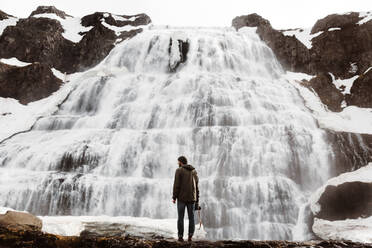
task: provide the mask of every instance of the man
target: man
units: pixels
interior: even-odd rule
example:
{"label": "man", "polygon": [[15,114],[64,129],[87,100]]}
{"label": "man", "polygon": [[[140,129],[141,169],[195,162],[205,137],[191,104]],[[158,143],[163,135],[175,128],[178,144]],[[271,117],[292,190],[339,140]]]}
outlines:
{"label": "man", "polygon": [[178,157],[178,162],[179,168],[176,170],[173,188],[173,204],[177,201],[178,219],[177,223],[178,231],[178,240],[183,241],[184,223],[184,219],[185,207],[187,210],[189,220],[188,241],[192,241],[192,237],[195,230],[194,209],[199,209],[199,199],[198,178],[197,173],[194,167],[187,164],[187,160],[184,156]]}

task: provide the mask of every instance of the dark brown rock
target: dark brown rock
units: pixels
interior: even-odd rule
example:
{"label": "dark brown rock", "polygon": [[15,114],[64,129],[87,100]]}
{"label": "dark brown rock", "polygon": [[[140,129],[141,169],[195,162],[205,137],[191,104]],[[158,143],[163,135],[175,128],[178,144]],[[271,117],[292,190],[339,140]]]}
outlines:
{"label": "dark brown rock", "polygon": [[359,17],[359,13],[355,12],[350,12],[352,13],[341,15],[343,14],[333,14],[326,16],[326,17],[319,20],[315,23],[311,30],[311,34],[313,34],[322,31],[326,31],[330,28],[338,27],[343,28],[350,26],[354,26],[361,18]]}
{"label": "dark brown rock", "polygon": [[46,13],[51,14],[55,14],[60,17],[64,19],[65,19],[66,16],[70,16],[71,15],[67,15],[65,12],[58,9],[53,6],[38,6],[36,10],[33,11],[30,15],[30,17],[38,14],[42,14]]}
{"label": "dark brown rock", "polygon": [[20,230],[25,230],[23,229],[31,230],[35,230],[40,231],[42,228],[42,221],[37,217],[31,214],[23,212],[9,211],[8,211],[4,214],[0,214],[0,226],[9,228],[9,227]]}
{"label": "dark brown rock", "polygon": [[63,84],[61,80],[55,77],[48,65],[38,63],[34,63],[30,65],[23,67],[3,66],[0,62],[0,67],[7,68],[0,72],[0,97],[9,97],[17,99],[23,104],[26,104],[32,101],[38,100],[48,96],[52,93],[59,89],[60,85]]}
{"label": "dark brown rock", "polygon": [[71,50],[73,46],[72,42],[64,39],[62,35],[63,29],[60,23],[56,20],[45,18],[35,18],[31,17],[31,18],[19,20],[16,26],[10,26],[5,29],[0,39],[0,58],[6,58],[15,57],[24,62],[40,62],[59,69],[63,71],[66,71],[63,65],[64,57],[62,50],[66,50],[67,55],[67,49]]}
{"label": "dark brown rock", "polygon": [[350,91],[350,95],[348,95],[346,99],[349,106],[350,105],[355,105],[359,107],[370,108],[372,108],[372,70],[369,70],[368,72],[361,75],[355,80],[352,87]]}
{"label": "dark brown rock", "polygon": [[342,110],[341,107],[341,103],[344,99],[344,95],[340,92],[332,82],[332,78],[329,74],[323,73],[322,73],[313,78],[304,85],[306,85],[312,88],[316,92],[323,104],[327,106],[329,110],[338,112]]}
{"label": "dark brown rock", "polygon": [[318,205],[319,203],[321,211],[314,216],[318,218],[332,221],[337,220],[353,219],[362,218],[366,218],[372,215],[372,183],[367,183],[355,181],[353,182],[346,182],[336,186],[331,185],[327,186],[324,192],[318,201]]}

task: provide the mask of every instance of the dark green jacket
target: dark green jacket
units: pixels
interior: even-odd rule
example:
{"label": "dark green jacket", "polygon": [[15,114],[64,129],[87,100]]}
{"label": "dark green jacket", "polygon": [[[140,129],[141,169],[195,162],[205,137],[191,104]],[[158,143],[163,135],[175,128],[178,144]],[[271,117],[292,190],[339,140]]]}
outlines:
{"label": "dark green jacket", "polygon": [[194,167],[190,165],[183,165],[177,169],[175,175],[173,189],[173,198],[174,200],[178,199],[179,201],[186,202],[199,202],[199,197],[198,178],[197,173]]}

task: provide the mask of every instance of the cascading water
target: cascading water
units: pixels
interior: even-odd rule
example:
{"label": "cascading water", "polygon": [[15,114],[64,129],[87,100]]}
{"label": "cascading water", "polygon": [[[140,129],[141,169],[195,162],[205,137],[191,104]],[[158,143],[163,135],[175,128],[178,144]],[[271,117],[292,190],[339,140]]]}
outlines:
{"label": "cascading water", "polygon": [[40,215],[125,215],[158,218],[176,218],[176,210],[171,201],[171,189],[178,156],[184,154],[197,169],[200,179],[201,204],[203,208],[203,219],[209,238],[276,239],[294,239],[294,228],[305,228],[298,219],[309,194],[328,178],[329,154],[324,132],[320,129],[295,88],[280,76],[284,73],[272,52],[258,37],[253,28],[245,28],[238,32],[232,29],[152,28],[117,46],[103,62],[71,82],[73,90],[55,113],[39,119],[30,131],[16,135],[0,144],[0,206],[6,206]]}

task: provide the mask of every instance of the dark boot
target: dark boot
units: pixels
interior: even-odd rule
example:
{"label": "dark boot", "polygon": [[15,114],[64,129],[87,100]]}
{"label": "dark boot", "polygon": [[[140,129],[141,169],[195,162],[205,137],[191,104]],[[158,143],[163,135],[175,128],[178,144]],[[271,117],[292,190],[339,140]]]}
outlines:
{"label": "dark boot", "polygon": [[184,241],[183,237],[179,237],[178,240],[179,242],[183,242]]}
{"label": "dark boot", "polygon": [[192,236],[188,236],[188,242],[191,242],[192,240]]}

